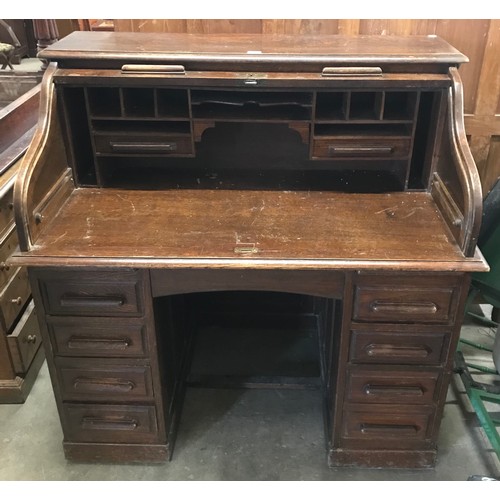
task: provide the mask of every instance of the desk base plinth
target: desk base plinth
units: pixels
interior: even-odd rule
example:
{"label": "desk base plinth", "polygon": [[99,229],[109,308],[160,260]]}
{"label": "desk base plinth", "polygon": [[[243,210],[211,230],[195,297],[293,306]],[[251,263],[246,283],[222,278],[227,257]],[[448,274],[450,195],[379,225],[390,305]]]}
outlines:
{"label": "desk base plinth", "polygon": [[104,443],[82,443],[64,442],[63,445],[66,459],[75,462],[97,463],[138,464],[146,464],[161,463],[169,461],[171,456],[168,444],[126,444]]}
{"label": "desk base plinth", "polygon": [[351,467],[380,468],[398,468],[425,469],[434,467],[436,462],[437,453],[437,449],[427,450],[360,450],[334,449],[329,451],[328,456],[328,463],[329,467]]}

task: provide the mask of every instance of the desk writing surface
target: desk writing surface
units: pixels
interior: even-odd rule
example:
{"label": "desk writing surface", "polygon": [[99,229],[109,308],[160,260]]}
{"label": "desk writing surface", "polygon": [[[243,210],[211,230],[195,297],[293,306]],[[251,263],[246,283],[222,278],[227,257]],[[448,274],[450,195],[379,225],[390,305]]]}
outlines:
{"label": "desk writing surface", "polygon": [[248,252],[245,259],[318,259],[382,261],[425,261],[459,263],[465,259],[452,239],[430,195],[425,193],[353,194],[311,191],[190,190],[149,191],[87,188],[75,190],[55,219],[47,224],[30,256],[73,257],[203,259],[233,259],[242,257],[239,251]]}

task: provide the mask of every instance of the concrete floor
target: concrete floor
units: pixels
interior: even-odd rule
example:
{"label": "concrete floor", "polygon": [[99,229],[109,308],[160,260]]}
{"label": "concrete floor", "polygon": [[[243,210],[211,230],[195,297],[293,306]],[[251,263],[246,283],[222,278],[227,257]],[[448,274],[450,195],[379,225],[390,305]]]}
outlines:
{"label": "concrete floor", "polygon": [[[318,391],[286,390],[233,390],[189,389],[187,394],[172,462],[161,465],[139,466],[96,465],[68,463],[64,457],[61,444],[62,435],[47,369],[45,364],[25,405],[0,405],[0,480],[124,480],[150,481],[177,480],[244,480],[397,481],[463,481],[474,474],[500,478],[500,465],[472,411],[458,377],[454,378],[450,389],[440,433],[438,463],[434,470],[370,470],[355,468],[327,468],[320,397]],[[463,335],[485,342],[492,342],[493,330],[470,324],[463,327]]]}

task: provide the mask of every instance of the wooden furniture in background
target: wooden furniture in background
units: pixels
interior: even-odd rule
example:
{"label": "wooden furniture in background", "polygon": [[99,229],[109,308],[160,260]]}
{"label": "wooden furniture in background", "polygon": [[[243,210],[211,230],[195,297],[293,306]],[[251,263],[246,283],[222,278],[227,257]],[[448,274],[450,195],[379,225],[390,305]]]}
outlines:
{"label": "wooden furniture in background", "polygon": [[330,465],[426,467],[435,464],[437,440],[471,273],[488,269],[476,247],[482,207],[481,186],[463,129],[463,93],[457,68],[468,59],[437,37],[383,37],[255,35],[205,35],[75,32],[40,54],[50,62],[43,84],[40,125],[16,184],[15,199],[20,251],[10,262],[28,267],[64,435],[64,449],[68,459],[89,461],[150,462],[165,460],[171,455],[189,370],[192,342],[200,328],[200,310],[206,302],[227,292],[246,299],[248,291],[304,297],[304,312],[316,326],[318,374],[325,410],[325,431]]}
{"label": "wooden furniture in background", "polygon": [[8,265],[7,261],[18,245],[18,239],[14,221],[13,204],[13,194],[15,178],[21,168],[22,158],[33,136],[38,117],[38,110],[40,91],[40,84],[0,111],[0,403],[23,403],[30,391],[44,358],[40,335],[31,295],[26,269]]}
{"label": "wooden furniture in background", "polygon": [[275,20],[271,19],[255,20],[250,19],[226,20],[221,19],[189,20],[136,19],[132,20],[118,19],[114,21],[115,31],[189,33],[200,34],[206,33],[219,34],[229,33],[309,35],[331,35],[335,34],[354,35],[436,35],[445,39],[468,57],[470,62],[459,69],[464,88],[465,123],[471,149],[480,174],[484,195],[488,192],[500,175],[500,60],[498,56],[500,52],[500,19],[474,19],[381,19],[373,20],[365,19]]}
{"label": "wooden furniture in background", "polygon": [[[23,57],[36,57],[36,43],[34,42],[33,27],[33,20],[13,19],[4,20],[13,31],[19,43],[15,48],[12,59],[12,64],[20,64]],[[9,34],[7,28],[0,25],[0,42],[4,42],[13,44],[13,38],[11,34]]]}

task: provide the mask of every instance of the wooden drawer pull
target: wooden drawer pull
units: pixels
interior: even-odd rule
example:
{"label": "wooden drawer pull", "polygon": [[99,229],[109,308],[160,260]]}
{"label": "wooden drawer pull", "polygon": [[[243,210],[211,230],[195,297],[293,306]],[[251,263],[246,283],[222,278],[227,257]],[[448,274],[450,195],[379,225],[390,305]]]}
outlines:
{"label": "wooden drawer pull", "polygon": [[108,339],[102,338],[102,339],[71,337],[67,342],[68,349],[76,349],[74,350],[83,349],[108,350],[126,350],[130,345],[130,341],[127,339]]}
{"label": "wooden drawer pull", "polygon": [[333,155],[337,154],[348,155],[348,154],[355,155],[367,154],[368,155],[391,154],[394,152],[394,148],[389,146],[372,146],[368,147],[358,146],[338,146],[330,145],[328,148],[329,155]]}
{"label": "wooden drawer pull", "polygon": [[82,377],[74,380],[73,386],[76,390],[106,392],[115,392],[124,393],[129,392],[135,388],[135,384],[131,381],[115,379],[103,380]]}
{"label": "wooden drawer pull", "polygon": [[376,313],[423,314],[421,315],[435,314],[438,310],[438,306],[432,302],[412,303],[396,302],[374,301],[370,305],[370,310]]}
{"label": "wooden drawer pull", "polygon": [[387,344],[369,344],[364,347],[365,352],[370,356],[375,357],[381,357],[396,356],[399,358],[426,359],[432,351],[426,346],[421,345],[419,346],[398,346]]}
{"label": "wooden drawer pull", "polygon": [[379,434],[383,433],[388,434],[397,434],[403,436],[417,436],[419,428],[414,425],[383,424],[368,424],[364,423],[366,424],[361,424],[361,432],[365,434]]}
{"label": "wooden drawer pull", "polygon": [[185,67],[182,65],[159,65],[137,64],[125,64],[121,66],[121,71],[125,73],[148,73],[185,74]]}
{"label": "wooden drawer pull", "polygon": [[382,68],[378,67],[325,67],[322,71],[321,76],[326,77],[341,77],[372,76],[382,76]]}
{"label": "wooden drawer pull", "polygon": [[130,153],[137,152],[175,152],[177,149],[177,143],[175,142],[153,143],[155,142],[109,142],[110,146],[113,151],[120,152],[126,152]]}
{"label": "wooden drawer pull", "polygon": [[409,396],[414,396],[416,397],[423,396],[424,392],[422,388],[418,386],[387,386],[367,384],[363,387],[363,391],[366,395],[381,396],[392,395],[396,395],[404,397]]}
{"label": "wooden drawer pull", "polygon": [[117,307],[121,306],[125,304],[125,299],[122,297],[108,297],[86,296],[88,297],[80,296],[65,296],[63,295],[60,300],[60,305],[64,307],[87,307],[94,308],[103,307],[101,308]]}
{"label": "wooden drawer pull", "polygon": [[100,430],[123,431],[131,431],[135,430],[138,426],[138,422],[133,419],[124,419],[118,420],[101,418],[89,417],[84,417],[81,422],[82,422],[81,428],[91,430]]}

